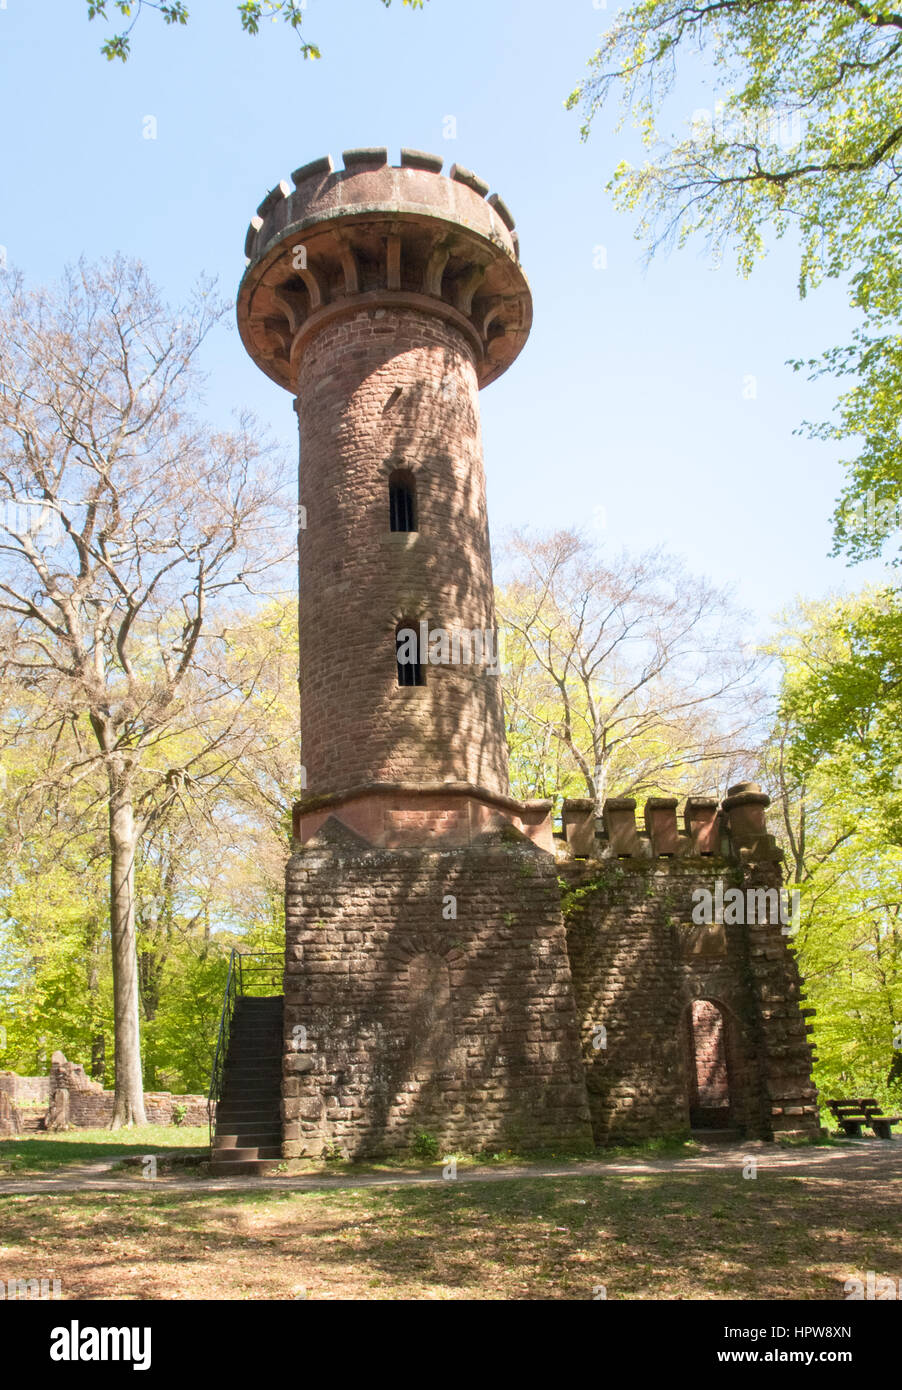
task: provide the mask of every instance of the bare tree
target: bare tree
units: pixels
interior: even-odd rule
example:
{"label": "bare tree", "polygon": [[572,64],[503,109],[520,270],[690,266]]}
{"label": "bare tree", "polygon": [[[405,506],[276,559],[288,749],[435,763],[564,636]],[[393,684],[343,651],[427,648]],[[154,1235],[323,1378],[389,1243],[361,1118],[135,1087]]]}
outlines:
{"label": "bare tree", "polygon": [[76,753],[53,775],[73,783],[102,771],[110,856],[110,919],[114,990],[116,1100],[112,1125],[144,1122],[135,928],[135,856],[139,840],[176,800],[187,802],[238,760],[249,736],[247,715],[257,727],[266,715],[254,698],[253,663],[237,674],[227,658],[229,605],[239,592],[254,593],[261,578],[288,553],[282,477],[248,416],[230,433],[211,431],[189,412],[199,399],[198,349],[226,310],[203,284],[178,316],[165,307],[141,264],[118,258],[98,266],[78,265],[56,289],[27,290],[20,276],[6,275],[0,297],[0,614],[6,619],[1,670],[40,698],[45,726],[67,731]]}
{"label": "bare tree", "polygon": [[516,532],[506,552],[514,571],[498,602],[505,643],[505,695],[509,726],[520,727],[527,744],[548,751],[549,739],[563,746],[570,761],[570,776],[577,775],[600,809],[606,795],[669,789],[707,790],[718,775],[727,775],[735,759],[752,754],[758,697],[755,661],[744,652],[729,596],[704,581],[685,574],[677,561],[658,550],[632,558],[624,554],[607,561],[577,532],[562,531],[538,537]]}

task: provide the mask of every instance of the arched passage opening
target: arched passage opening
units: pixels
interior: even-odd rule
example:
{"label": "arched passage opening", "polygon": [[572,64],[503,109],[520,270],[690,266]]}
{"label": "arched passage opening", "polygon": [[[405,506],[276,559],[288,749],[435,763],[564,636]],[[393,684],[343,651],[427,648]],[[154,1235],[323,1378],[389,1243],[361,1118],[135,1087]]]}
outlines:
{"label": "arched passage opening", "polygon": [[733,1070],[729,1021],[723,1008],[712,999],[696,999],[691,1002],[685,1013],[687,1044],[689,1107],[690,1126],[694,1129],[720,1129],[729,1127],[733,1124],[735,1098],[732,1093]]}

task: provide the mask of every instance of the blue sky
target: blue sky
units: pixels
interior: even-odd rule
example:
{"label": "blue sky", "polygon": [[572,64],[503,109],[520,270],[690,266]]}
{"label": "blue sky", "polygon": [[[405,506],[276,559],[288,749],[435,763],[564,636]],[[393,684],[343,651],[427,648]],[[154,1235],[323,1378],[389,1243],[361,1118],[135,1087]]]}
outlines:
{"label": "blue sky", "polygon": [[[664,545],[684,556],[687,567],[732,585],[752,617],[748,634],[766,631],[771,615],[795,598],[856,587],[881,571],[830,558],[830,516],[842,479],[837,447],[794,435],[804,418],[823,419],[833,405],[832,383],[809,384],[785,364],[847,339],[852,321],[839,285],[798,301],[794,247],[778,246],[748,282],[728,264],[714,269],[701,247],[660,258],[646,270],[630,217],[615,214],[604,185],[616,161],[636,152],[636,139],[602,116],[589,143],[579,140],[579,117],[563,107],[612,12],[589,0],[431,0],[422,13],[369,0],[309,0],[304,27],[325,56],[304,64],[285,26],[269,24],[256,40],[242,34],[231,0],[193,0],[188,28],[166,29],[152,12],[140,18],[128,64],[108,63],[98,52],[105,28],[86,21],[84,0],[0,0],[0,108],[3,124],[0,237],[10,262],[36,281],[55,278],[67,261],[122,251],[141,257],[168,297],[177,302],[201,271],[218,277],[222,293],[233,294],[242,273],[245,226],[265,192],[303,162],[357,145],[386,144],[394,162],[402,145],[426,149],[478,171],[513,209],[536,306],[531,340],[516,365],[482,394],[490,521],[496,542],[509,526],[585,526],[612,548]],[[223,420],[238,404],[251,407],[294,452],[297,436],[290,398],[255,369],[233,331],[221,331],[207,348],[208,413]],[[713,105],[697,74],[689,74],[674,109]],[[144,139],[148,115],[156,121],[156,139]]]}

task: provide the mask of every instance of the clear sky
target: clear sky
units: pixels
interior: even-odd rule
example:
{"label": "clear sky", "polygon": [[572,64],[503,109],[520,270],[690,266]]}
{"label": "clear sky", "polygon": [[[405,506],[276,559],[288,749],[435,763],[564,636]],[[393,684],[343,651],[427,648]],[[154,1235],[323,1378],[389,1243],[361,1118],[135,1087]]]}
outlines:
{"label": "clear sky", "polygon": [[[482,394],[490,521],[495,539],[509,526],[584,526],[614,549],[665,544],[719,583],[733,583],[757,633],[792,597],[857,586],[881,571],[830,558],[830,516],[842,479],[838,448],[794,435],[802,420],[826,417],[836,390],[831,382],[811,384],[785,364],[848,339],[851,321],[841,289],[834,284],[799,302],[793,246],[779,246],[748,282],[729,265],[714,269],[700,246],[644,265],[630,217],[616,215],[604,185],[618,159],[636,153],[636,139],[602,116],[588,144],[564,104],[613,11],[596,0],[431,0],[421,13],[371,0],[309,0],[304,27],[325,56],[305,64],[281,22],[254,39],[242,34],[232,0],[189,0],[191,25],[171,30],[149,11],[138,23],[128,64],[108,63],[98,51],[109,26],[87,22],[85,0],[0,0],[1,239],[10,262],[36,281],[55,278],[67,261],[121,251],[141,257],[168,297],[177,302],[201,271],[218,277],[221,291],[233,295],[242,273],[246,225],[268,188],[314,157],[361,145],[386,145],[393,163],[404,145],[428,150],[477,171],[513,210],[536,306],[532,337],[515,367]],[[223,420],[237,405],[250,406],[294,452],[297,431],[289,397],[257,371],[233,331],[220,333],[207,349],[208,413]],[[686,118],[713,99],[692,73],[681,92]]]}

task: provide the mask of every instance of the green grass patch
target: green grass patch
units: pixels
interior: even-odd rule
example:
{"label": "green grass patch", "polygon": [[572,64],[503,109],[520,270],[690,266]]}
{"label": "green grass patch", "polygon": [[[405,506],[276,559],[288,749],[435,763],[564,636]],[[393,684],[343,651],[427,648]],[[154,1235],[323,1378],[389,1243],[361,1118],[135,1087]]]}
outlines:
{"label": "green grass patch", "polygon": [[142,1156],[151,1154],[162,1157],[174,1151],[189,1148],[199,1149],[208,1145],[208,1131],[206,1127],[185,1127],[149,1125],[111,1131],[107,1129],[84,1130],[23,1136],[0,1140],[0,1177],[18,1177],[39,1176],[55,1170],[101,1162],[115,1162],[129,1155]]}
{"label": "green grass patch", "polygon": [[663,1158],[691,1156],[701,1151],[698,1143],[683,1135],[671,1135],[632,1144],[571,1151],[561,1147],[523,1151],[512,1149],[492,1149],[473,1152],[457,1151],[439,1145],[436,1157],[426,1157],[425,1145],[416,1145],[416,1152],[379,1158],[350,1160],[336,1157],[311,1157],[287,1161],[279,1171],[289,1176],[354,1176],[383,1175],[395,1172],[400,1175],[443,1167],[452,1158],[461,1172],[483,1167],[513,1168],[552,1164],[573,1167],[610,1159],[653,1157]]}

